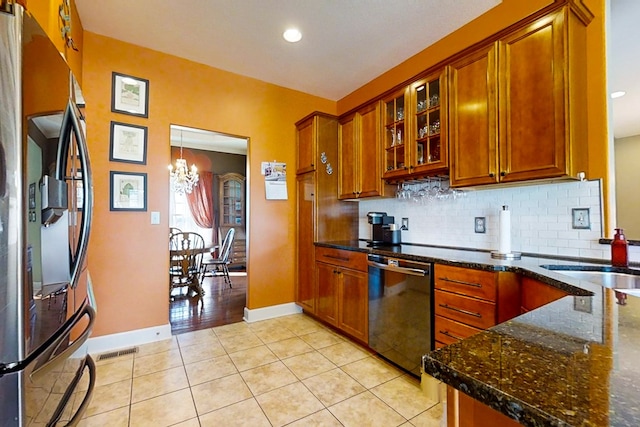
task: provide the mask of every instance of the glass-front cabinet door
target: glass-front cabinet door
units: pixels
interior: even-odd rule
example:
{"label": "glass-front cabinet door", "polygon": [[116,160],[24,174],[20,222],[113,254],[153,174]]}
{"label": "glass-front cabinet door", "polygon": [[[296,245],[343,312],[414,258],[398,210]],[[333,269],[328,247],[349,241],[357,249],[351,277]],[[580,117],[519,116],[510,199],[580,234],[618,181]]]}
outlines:
{"label": "glass-front cabinet door", "polygon": [[440,72],[412,84],[411,89],[412,110],[414,114],[411,139],[414,142],[412,146],[411,173],[415,174],[445,172],[448,167],[446,129],[446,94],[444,82],[444,72]]}
{"label": "glass-front cabinet door", "polygon": [[384,131],[385,161],[384,179],[396,178],[407,174],[409,170],[409,154],[405,121],[406,106],[405,102],[408,98],[406,89],[393,95],[385,100],[385,127]]}
{"label": "glass-front cabinet door", "polygon": [[220,226],[225,227],[229,226],[234,227],[239,227],[244,226],[244,183],[245,179],[242,175],[235,173],[228,173],[220,176],[220,201],[221,205],[220,214]]}

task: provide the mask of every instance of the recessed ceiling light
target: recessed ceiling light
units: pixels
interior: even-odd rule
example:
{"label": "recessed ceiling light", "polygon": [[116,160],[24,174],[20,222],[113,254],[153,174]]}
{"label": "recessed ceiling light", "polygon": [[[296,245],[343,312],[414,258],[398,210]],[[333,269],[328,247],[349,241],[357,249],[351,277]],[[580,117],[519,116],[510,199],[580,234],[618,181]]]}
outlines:
{"label": "recessed ceiling light", "polygon": [[613,99],[619,98],[625,95],[627,93],[624,91],[615,91],[617,92],[612,92],[610,96],[611,96],[612,100]]}
{"label": "recessed ceiling light", "polygon": [[297,29],[293,28],[289,29],[287,29],[283,34],[283,38],[287,41],[293,43],[297,42],[301,40],[302,36],[301,32]]}

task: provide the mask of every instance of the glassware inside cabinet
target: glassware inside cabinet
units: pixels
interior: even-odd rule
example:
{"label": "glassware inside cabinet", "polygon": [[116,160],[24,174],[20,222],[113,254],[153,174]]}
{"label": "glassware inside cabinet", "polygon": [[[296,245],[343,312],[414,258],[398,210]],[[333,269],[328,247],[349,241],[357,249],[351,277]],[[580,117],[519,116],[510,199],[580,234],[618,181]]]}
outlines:
{"label": "glassware inside cabinet", "polygon": [[440,93],[440,77],[430,80],[425,80],[414,85],[413,99],[414,99],[415,116],[414,127],[415,131],[416,163],[417,166],[424,165],[441,161],[441,150],[440,135],[441,127],[440,104],[441,100]]}
{"label": "glassware inside cabinet", "polygon": [[406,137],[405,128],[405,96],[403,92],[401,95],[394,97],[385,103],[386,110],[385,113],[385,129],[386,167],[385,172],[391,172],[405,167],[405,151],[404,149]]}

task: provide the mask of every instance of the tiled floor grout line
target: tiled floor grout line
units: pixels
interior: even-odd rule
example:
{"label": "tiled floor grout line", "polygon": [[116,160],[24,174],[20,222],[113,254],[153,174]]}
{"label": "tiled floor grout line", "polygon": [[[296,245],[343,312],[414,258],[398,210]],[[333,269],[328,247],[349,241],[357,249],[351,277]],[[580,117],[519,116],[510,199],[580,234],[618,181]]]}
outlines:
{"label": "tiled floor grout line", "polygon": [[[322,408],[314,412],[286,422],[286,425],[298,422],[303,419],[325,411],[336,421],[341,425],[345,425],[331,409],[353,398],[369,392],[370,395],[403,420],[403,424],[414,425],[411,421],[430,411],[437,406],[437,402],[425,409],[420,408],[420,413],[412,414],[410,418],[406,417],[400,411],[407,412],[402,407],[396,405],[398,409],[394,408],[388,399],[388,391],[379,390],[380,396],[372,391],[399,379],[413,381],[414,378],[400,371],[394,366],[389,364],[385,360],[370,352],[357,343],[338,335],[332,330],[316,323],[313,327],[302,324],[290,329],[284,321],[265,325],[263,330],[259,325],[243,327],[238,327],[237,331],[231,328],[213,327],[207,329],[224,353],[217,356],[206,357],[201,360],[193,357],[198,353],[185,353],[186,349],[199,344],[200,336],[185,336],[181,342],[178,335],[172,337],[172,342],[165,347],[152,348],[151,352],[142,355],[133,354],[130,371],[129,401],[127,410],[128,416],[128,425],[132,427],[132,418],[134,405],[168,394],[183,390],[188,386],[192,404],[195,411],[195,417],[174,424],[178,425],[187,421],[194,420],[201,426],[201,417],[234,405],[252,399],[257,405],[265,419],[270,425],[274,425],[258,398],[263,395],[294,384],[299,384],[320,403]],[[147,397],[134,403],[134,380],[174,369],[179,366],[169,367],[135,377],[137,363],[144,357],[168,353],[177,350],[182,373],[186,379],[186,387],[164,392],[156,396]],[[193,388],[211,381],[216,381],[236,374],[250,393],[248,398],[222,406],[201,414],[199,413]],[[350,396],[340,397],[341,399],[328,405],[322,400],[320,394],[316,394],[307,382],[311,379],[335,370],[337,370],[363,389]],[[268,388],[258,394],[252,390],[243,373],[275,363],[281,364],[295,381],[275,388]],[[195,364],[212,360],[222,356],[228,358],[236,372],[225,374],[199,384],[193,384],[187,366],[191,364]],[[313,353],[317,354],[331,363],[331,368],[302,379],[291,366],[285,363],[286,360]],[[362,367],[350,369],[351,373],[344,369],[347,366],[363,361],[371,359],[389,366],[397,371],[397,376],[374,383],[357,373]],[[241,366],[237,364],[238,357],[234,360],[230,355],[239,352],[248,351],[262,346],[275,357],[273,361],[255,366],[250,362],[244,365],[250,367],[240,370]],[[346,343],[364,351],[364,356],[353,360],[337,363],[339,361],[350,359],[350,357],[345,358],[339,353],[345,350],[340,349],[338,353],[326,353],[332,356],[326,355],[320,351],[328,348]],[[287,340],[297,338],[308,346],[310,350],[304,350],[297,354],[298,349],[293,350],[289,354],[284,350],[278,354],[269,346]],[[229,348],[236,347],[237,343],[233,342],[233,337],[245,333],[254,337],[262,344],[251,345],[245,349],[241,344],[231,353]],[[334,336],[339,339],[335,341],[319,335],[313,338],[311,334],[320,333]],[[369,388],[362,380],[374,385]],[[291,337],[283,338],[287,333],[291,333]],[[119,408],[112,408],[103,412],[109,412]],[[279,328],[288,332],[280,334]],[[141,368],[137,370],[145,373],[145,369]],[[272,335],[268,335],[271,330],[275,331]],[[223,341],[227,341],[227,346],[223,345]],[[308,341],[301,337],[307,336]],[[280,354],[288,354],[287,356],[281,356]],[[145,395],[138,393],[138,397]],[[169,356],[175,361],[174,356]],[[186,363],[189,359],[191,363]],[[283,349],[287,347],[279,347]],[[169,362],[169,366],[173,363]],[[303,371],[299,371],[304,375]],[[255,387],[255,383],[251,382]]]}

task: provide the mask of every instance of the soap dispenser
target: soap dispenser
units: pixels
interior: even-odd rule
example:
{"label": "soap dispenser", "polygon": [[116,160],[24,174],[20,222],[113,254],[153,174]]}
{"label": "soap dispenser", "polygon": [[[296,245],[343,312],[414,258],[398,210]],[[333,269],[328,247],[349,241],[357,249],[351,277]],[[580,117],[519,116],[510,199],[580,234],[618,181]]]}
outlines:
{"label": "soap dispenser", "polygon": [[613,266],[620,267],[628,267],[628,244],[622,228],[616,228],[614,237],[612,242],[611,249],[611,262]]}

